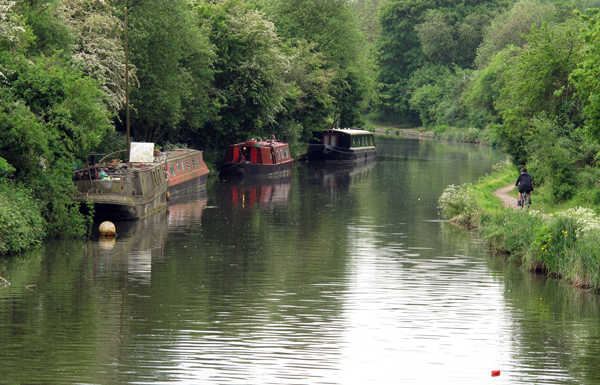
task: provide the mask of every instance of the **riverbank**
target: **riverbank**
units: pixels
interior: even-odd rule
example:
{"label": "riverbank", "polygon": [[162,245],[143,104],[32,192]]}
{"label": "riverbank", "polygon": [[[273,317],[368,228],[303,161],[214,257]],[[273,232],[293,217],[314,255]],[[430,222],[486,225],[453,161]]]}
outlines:
{"label": "riverbank", "polygon": [[596,291],[600,290],[600,219],[591,206],[584,207],[574,200],[557,205],[550,204],[544,199],[545,191],[543,185],[533,197],[533,207],[527,211],[515,209],[517,191],[513,186],[518,174],[514,167],[507,163],[496,166],[494,172],[482,178],[475,185],[449,186],[441,197],[439,202],[443,214],[453,221],[477,229],[485,245],[494,252],[506,254],[509,260],[520,264],[524,269],[545,273],[551,276],[562,279],[577,287]]}

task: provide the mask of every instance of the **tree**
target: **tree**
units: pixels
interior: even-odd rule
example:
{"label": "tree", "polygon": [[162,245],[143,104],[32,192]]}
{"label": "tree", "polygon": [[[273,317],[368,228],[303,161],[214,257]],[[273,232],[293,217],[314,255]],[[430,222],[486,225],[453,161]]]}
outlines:
{"label": "tree", "polygon": [[484,29],[493,15],[508,5],[508,1],[456,0],[449,1],[441,0],[388,0],[381,9],[380,18],[382,28],[377,50],[381,51],[379,81],[384,84],[384,93],[386,97],[386,104],[380,107],[386,115],[399,114],[402,120],[413,123],[418,122],[418,117],[410,110],[409,101],[411,97],[407,88],[407,82],[412,72],[422,67],[429,60],[435,64],[456,65],[463,68],[469,67],[474,59],[473,48],[481,41]]}
{"label": "tree", "polygon": [[[109,111],[114,114],[125,107],[125,55],[122,34],[124,27],[123,22],[113,15],[113,9],[108,2],[91,0],[64,0],[58,10],[62,20],[69,27],[74,39],[74,43],[71,50],[72,59],[80,65],[86,75],[94,77],[101,82],[100,86],[106,97],[106,101]],[[132,84],[135,80],[135,66],[130,66],[129,72]]]}
{"label": "tree", "polygon": [[334,120],[342,119],[344,127],[361,123],[360,112],[365,106],[365,102],[372,96],[375,89],[373,58],[369,56],[369,50],[365,48],[366,41],[360,30],[352,2],[347,0],[267,0],[265,7],[268,14],[274,21],[281,36],[291,41],[304,40],[316,44],[315,49],[323,53],[323,57],[327,64],[327,68],[332,69],[336,75],[331,93],[334,101]]}
{"label": "tree", "polygon": [[78,205],[73,203],[70,198],[75,190],[71,179],[75,157],[82,157],[99,142],[104,133],[111,129],[103,94],[98,87],[98,82],[85,76],[56,55],[52,57],[28,57],[11,53],[5,53],[0,56],[0,66],[7,69],[5,78],[0,84],[0,154],[14,168],[13,179],[31,190],[40,203],[40,209],[47,227],[44,232],[51,236],[80,236],[86,233],[86,219],[79,214]]}
{"label": "tree", "polygon": [[554,13],[555,9],[552,4],[546,4],[524,0],[521,0],[509,9],[497,16],[486,30],[484,39],[482,43],[477,49],[477,57],[475,63],[478,68],[483,68],[494,55],[509,45],[520,47],[524,46],[527,42],[525,35],[529,34],[534,27],[539,28],[544,20],[549,17]]}
{"label": "tree", "polygon": [[218,118],[208,122],[204,139],[219,147],[253,136],[266,136],[266,128],[275,122],[276,116],[284,109],[283,104],[289,86],[283,80],[284,74],[290,70],[289,57],[282,51],[280,39],[273,24],[266,18],[264,13],[255,9],[242,0],[226,0],[219,3],[198,2],[195,9],[199,17],[206,20],[210,26],[210,38],[219,58],[215,62],[215,75],[212,92],[218,104]]}
{"label": "tree", "polygon": [[[190,111],[186,111],[187,107],[203,110],[208,113],[210,109],[209,105],[208,92],[205,88],[212,78],[211,64],[214,58],[212,48],[206,35],[191,11],[188,1],[182,0],[146,1],[120,0],[115,4],[120,15],[128,7],[130,62],[136,66],[139,86],[130,88],[130,98],[132,107],[131,120],[131,129],[133,140],[156,142],[168,134],[179,130],[181,122]],[[203,71],[198,71],[198,66],[203,67]]]}
{"label": "tree", "polygon": [[508,70],[505,75],[507,79],[506,85],[495,105],[503,120],[503,126],[499,133],[507,151],[513,158],[516,165],[526,164],[528,156],[524,145],[532,138],[531,121],[542,113],[549,119],[562,127],[579,126],[580,106],[577,99],[573,99],[574,90],[569,81],[570,76],[580,60],[582,43],[577,22],[569,23],[553,26],[544,23],[539,30],[534,28],[527,38],[529,44],[520,57],[516,66]]}
{"label": "tree", "polygon": [[322,52],[316,52],[316,43],[310,43],[305,40],[298,40],[295,46],[285,48],[290,58],[290,68],[284,75],[285,82],[290,85],[290,90],[287,94],[284,104],[285,110],[281,111],[277,119],[277,123],[270,130],[280,136],[286,136],[290,139],[294,139],[294,135],[290,135],[295,125],[299,125],[296,140],[302,136],[310,137],[312,132],[321,129],[331,123],[331,115],[334,111],[333,84],[336,75],[333,69],[329,68]]}
{"label": "tree", "polygon": [[581,32],[585,43],[582,50],[582,59],[571,75],[570,79],[576,88],[580,98],[583,102],[583,109],[586,120],[586,129],[590,133],[594,140],[600,142],[600,86],[598,82],[600,75],[600,9],[593,9],[587,14],[580,14],[581,20],[585,23],[585,27]]}

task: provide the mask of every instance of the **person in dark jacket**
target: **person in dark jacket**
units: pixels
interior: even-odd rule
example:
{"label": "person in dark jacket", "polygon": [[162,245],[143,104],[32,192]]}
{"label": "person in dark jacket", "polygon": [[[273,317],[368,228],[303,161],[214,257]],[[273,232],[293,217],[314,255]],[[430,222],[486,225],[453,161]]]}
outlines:
{"label": "person in dark jacket", "polygon": [[522,168],[521,173],[518,178],[515,185],[519,187],[519,191],[518,206],[522,206],[523,199],[527,197],[528,194],[529,198],[532,191],[533,191],[532,178],[527,172],[527,168]]}

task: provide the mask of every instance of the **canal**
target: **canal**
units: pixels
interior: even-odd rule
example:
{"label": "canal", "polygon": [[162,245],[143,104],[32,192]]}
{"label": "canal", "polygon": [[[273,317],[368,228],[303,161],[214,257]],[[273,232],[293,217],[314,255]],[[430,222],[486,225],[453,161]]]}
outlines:
{"label": "canal", "polygon": [[[363,168],[335,169],[297,164],[291,177],[265,183],[210,181],[206,190],[172,199],[168,213],[136,222],[117,223],[118,238],[47,242],[38,250],[0,261],[0,275],[12,284],[0,288],[0,384],[415,384],[600,384],[600,304],[596,294],[572,288],[562,282],[528,273],[485,250],[476,234],[441,221],[436,201],[447,185],[474,182],[505,156],[497,150],[468,144],[378,136],[379,161]],[[500,377],[491,377],[492,370],[501,370]]]}

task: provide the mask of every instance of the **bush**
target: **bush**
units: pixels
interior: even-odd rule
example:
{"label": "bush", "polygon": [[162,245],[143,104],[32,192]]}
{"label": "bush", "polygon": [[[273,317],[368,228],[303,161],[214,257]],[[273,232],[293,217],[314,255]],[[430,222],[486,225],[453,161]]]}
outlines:
{"label": "bush", "polygon": [[476,215],[479,211],[479,207],[470,184],[464,184],[461,186],[449,185],[443,192],[438,201],[442,216],[462,224],[471,224]]}
{"label": "bush", "polygon": [[39,245],[46,235],[45,230],[46,224],[41,214],[40,206],[29,190],[18,184],[4,180],[0,180],[0,255],[20,252],[30,247]]}
{"label": "bush", "polygon": [[522,211],[519,211],[508,208],[498,212],[482,212],[479,218],[479,225],[480,233],[486,244],[492,249],[503,252],[510,253],[512,260],[521,260],[529,250],[530,246],[535,238],[536,229],[542,225],[543,221],[541,217],[536,215],[530,215]]}

